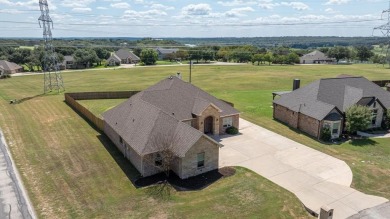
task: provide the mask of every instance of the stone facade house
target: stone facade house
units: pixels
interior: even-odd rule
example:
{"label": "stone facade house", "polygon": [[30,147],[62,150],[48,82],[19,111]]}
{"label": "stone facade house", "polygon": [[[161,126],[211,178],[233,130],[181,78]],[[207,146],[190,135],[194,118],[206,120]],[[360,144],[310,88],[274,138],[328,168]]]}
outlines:
{"label": "stone facade house", "polygon": [[323,53],[317,50],[316,50],[312,52],[304,55],[301,57],[300,58],[300,64],[330,64],[335,62],[335,59],[330,58],[328,57]]}
{"label": "stone facade house", "polygon": [[23,67],[18,65],[15,63],[4,60],[0,60],[0,75],[12,74],[20,72],[23,72]]}
{"label": "stone facade house", "polygon": [[300,130],[316,138],[320,138],[323,127],[330,127],[332,139],[338,138],[344,129],[345,119],[345,113],[348,108],[355,104],[369,107],[372,112],[372,119],[371,128],[380,127],[387,111],[390,107],[390,93],[372,82],[363,77],[343,77],[339,78],[335,78],[321,79],[289,93],[283,94],[277,99],[273,101],[273,117],[278,120],[292,127]]}
{"label": "stone facade house", "polygon": [[182,179],[194,176],[218,168],[219,152],[220,144],[208,136],[224,134],[226,129],[231,126],[238,128],[239,124],[239,112],[225,102],[214,97],[200,89],[176,77],[169,77],[143,91],[139,92],[120,105],[104,113],[103,117],[105,122],[104,132],[131,162],[144,178],[162,171],[159,168],[163,143],[168,141],[169,149],[175,156],[171,170],[177,174]]}
{"label": "stone facade house", "polygon": [[169,56],[173,54],[173,55],[178,51],[180,50],[178,49],[169,49],[161,48],[157,48],[156,50],[158,54],[158,59],[160,60],[164,60],[169,58]]}
{"label": "stone facade house", "polygon": [[110,56],[107,60],[107,65],[114,66],[114,65],[123,64],[135,64],[139,62],[140,62],[140,58],[130,51],[125,49],[120,49]]}

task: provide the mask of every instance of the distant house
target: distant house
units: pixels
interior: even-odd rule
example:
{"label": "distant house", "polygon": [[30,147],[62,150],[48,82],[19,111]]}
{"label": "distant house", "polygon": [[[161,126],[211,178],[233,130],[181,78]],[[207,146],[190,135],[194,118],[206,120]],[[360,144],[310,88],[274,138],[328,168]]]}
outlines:
{"label": "distant house", "polygon": [[169,57],[169,55],[175,54],[175,53],[180,50],[178,49],[171,49],[157,48],[156,50],[158,54],[158,59],[161,60],[168,59]]}
{"label": "distant house", "polygon": [[73,56],[64,56],[64,60],[63,61],[59,66],[60,70],[71,69],[75,68],[74,67],[74,60]]}
{"label": "distant house", "polygon": [[219,152],[220,144],[208,136],[223,134],[227,128],[233,126],[239,128],[239,112],[227,103],[216,98],[202,90],[176,77],[170,77],[131,97],[125,102],[103,114],[105,123],[104,128],[105,133],[125,156],[144,177],[152,175],[161,171],[158,167],[161,163],[161,149],[159,145],[167,138],[171,146],[169,150],[174,154],[174,160],[172,170],[182,179],[191,177],[218,168]]}
{"label": "distant house", "polygon": [[12,74],[20,72],[23,72],[23,67],[15,63],[4,60],[0,60],[0,73],[1,75],[6,74]]}
{"label": "distant house", "polygon": [[320,138],[323,127],[330,127],[332,138],[338,138],[344,129],[345,119],[345,113],[348,108],[355,104],[369,107],[372,112],[372,119],[371,128],[380,127],[384,118],[384,113],[390,109],[390,93],[372,82],[363,77],[341,77],[335,78],[321,79],[303,87],[286,94],[282,94],[279,99],[273,101],[273,117],[278,120],[284,122],[290,126],[303,131],[316,138]]}
{"label": "distant house", "polygon": [[120,61],[119,64],[135,64],[139,62],[140,62],[140,58],[130,51],[125,49],[120,49],[110,56],[107,60],[107,65],[113,66],[114,65],[118,65],[118,60]]}
{"label": "distant house", "polygon": [[328,57],[323,53],[317,50],[316,50],[312,52],[304,55],[301,57],[300,58],[300,64],[330,64],[335,62],[335,59],[330,58]]}

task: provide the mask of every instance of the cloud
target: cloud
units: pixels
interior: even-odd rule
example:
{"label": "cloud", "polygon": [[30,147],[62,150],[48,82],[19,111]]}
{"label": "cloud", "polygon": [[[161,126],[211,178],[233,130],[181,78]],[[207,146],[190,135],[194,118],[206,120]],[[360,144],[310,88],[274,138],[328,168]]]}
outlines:
{"label": "cloud", "polygon": [[273,3],[273,0],[260,0],[258,4],[258,5],[260,8],[270,10],[274,8],[275,7],[280,6],[280,4],[278,3]]}
{"label": "cloud", "polygon": [[239,17],[246,16],[245,12],[251,12],[256,11],[253,8],[249,7],[243,7],[241,8],[235,8],[229,11],[225,12],[225,16],[230,17]]}
{"label": "cloud", "polygon": [[94,0],[63,0],[61,4],[63,7],[78,8],[85,8],[90,4],[96,1]]}
{"label": "cloud", "polygon": [[74,12],[78,12],[82,13],[86,12],[90,12],[93,10],[90,8],[73,8],[72,11]]}
{"label": "cloud", "polygon": [[231,1],[218,1],[217,3],[223,6],[231,7],[236,6],[251,5],[255,5],[256,3],[256,1],[248,1],[238,0],[235,0]]}
{"label": "cloud", "polygon": [[105,7],[98,7],[95,9],[102,10],[107,10],[109,8]]}
{"label": "cloud", "polygon": [[346,4],[350,1],[352,0],[330,0],[323,5],[337,5]]}
{"label": "cloud", "polygon": [[210,14],[212,10],[210,6],[211,5],[205,4],[191,4],[182,8],[182,14],[185,15],[208,15]]}
{"label": "cloud", "polygon": [[119,2],[117,3],[113,3],[109,5],[113,8],[123,9],[127,9],[131,7],[130,6],[128,3],[124,2]]}
{"label": "cloud", "polygon": [[11,14],[21,14],[26,12],[15,9],[0,9],[0,13]]}
{"label": "cloud", "polygon": [[338,12],[336,11],[331,8],[327,8],[326,7],[325,12],[329,14],[334,14]]}
{"label": "cloud", "polygon": [[129,20],[134,20],[153,19],[157,19],[158,16],[165,16],[168,14],[165,12],[160,10],[152,9],[153,10],[143,11],[125,10],[123,17],[122,15],[122,19]]}
{"label": "cloud", "polygon": [[300,11],[309,9],[309,6],[305,4],[302,2],[282,2],[281,5],[288,6],[292,7],[293,9],[298,10]]}
{"label": "cloud", "polygon": [[149,7],[153,9],[166,10],[174,10],[175,8],[171,6],[168,6],[160,4],[153,4]]}

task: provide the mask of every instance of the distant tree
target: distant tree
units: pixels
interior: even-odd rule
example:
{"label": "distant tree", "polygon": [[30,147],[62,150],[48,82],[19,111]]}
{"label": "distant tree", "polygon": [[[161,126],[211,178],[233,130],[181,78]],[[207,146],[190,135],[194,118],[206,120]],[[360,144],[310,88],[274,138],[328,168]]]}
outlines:
{"label": "distant tree", "polygon": [[295,64],[300,62],[299,56],[295,53],[291,52],[293,53],[288,54],[288,56],[286,58],[287,64]]}
{"label": "distant tree", "polygon": [[174,53],[168,53],[167,55],[166,53],[165,59],[169,60],[171,62],[176,59],[176,54]]}
{"label": "distant tree", "polygon": [[181,60],[187,60],[189,55],[188,51],[184,50],[178,50],[176,53],[176,57]]}
{"label": "distant tree", "polygon": [[268,62],[269,65],[271,65],[272,59],[272,54],[270,53],[266,53],[264,56],[264,61]]}
{"label": "distant tree", "polygon": [[369,126],[371,122],[372,116],[371,110],[368,107],[364,106],[356,105],[352,105],[351,107],[347,109],[346,114],[346,129],[350,134],[354,134],[358,131],[362,131],[366,130]]}
{"label": "distant tree", "polygon": [[158,61],[158,56],[157,52],[153,49],[143,49],[140,55],[141,62],[142,62],[146,65],[152,65],[156,64],[157,59]]}
{"label": "distant tree", "polygon": [[110,52],[107,50],[103,48],[97,47],[92,49],[96,52],[96,54],[100,61],[99,61],[98,65],[100,66],[101,64],[101,60],[103,60],[107,59],[111,56],[111,52]]}
{"label": "distant tree", "polygon": [[217,59],[218,59],[224,62],[228,62],[231,58],[231,52],[227,47],[224,47],[220,48],[216,54]]}
{"label": "distant tree", "polygon": [[73,55],[73,53],[78,49],[74,47],[59,46],[61,47],[56,47],[55,50],[57,53],[58,54],[62,54],[64,56],[69,56]]}
{"label": "distant tree", "polygon": [[87,68],[94,64],[92,63],[96,63],[100,62],[100,60],[97,55],[95,51],[91,49],[77,49],[73,55],[74,61],[79,65],[83,65]]}
{"label": "distant tree", "polygon": [[371,61],[375,64],[380,64],[384,65],[386,62],[386,57],[382,55],[376,54],[375,55],[371,57]]}
{"label": "distant tree", "polygon": [[264,60],[264,55],[262,54],[256,54],[252,56],[252,63],[253,65],[256,61],[257,63],[257,65],[259,65],[261,61],[262,63]]}
{"label": "distant tree", "polygon": [[214,51],[210,49],[205,51],[204,51],[202,55],[202,59],[206,62],[213,60],[214,60]]}
{"label": "distant tree", "polygon": [[140,57],[141,56],[142,48],[141,47],[137,47],[133,49],[133,53],[137,56]]}
{"label": "distant tree", "polygon": [[371,48],[367,46],[356,46],[355,49],[357,53],[356,55],[358,59],[362,62],[364,61],[368,61],[373,55],[374,57],[374,53],[372,52],[372,48]]}
{"label": "distant tree", "polygon": [[196,60],[196,61],[198,64],[199,60],[201,60],[203,55],[203,52],[197,48],[189,50],[189,58],[192,60]]}
{"label": "distant tree", "polygon": [[233,50],[231,55],[232,59],[239,63],[245,63],[251,60],[252,58],[252,53],[249,51],[243,50],[240,48]]}
{"label": "distant tree", "polygon": [[32,52],[32,50],[28,49],[16,49],[13,53],[9,58],[10,61],[19,64],[24,64],[28,62],[29,61],[28,59],[30,56]]}
{"label": "distant tree", "polygon": [[348,48],[346,47],[337,46],[329,49],[327,55],[332,58],[335,58],[337,62],[337,63],[342,59],[350,59],[351,55],[351,54]]}

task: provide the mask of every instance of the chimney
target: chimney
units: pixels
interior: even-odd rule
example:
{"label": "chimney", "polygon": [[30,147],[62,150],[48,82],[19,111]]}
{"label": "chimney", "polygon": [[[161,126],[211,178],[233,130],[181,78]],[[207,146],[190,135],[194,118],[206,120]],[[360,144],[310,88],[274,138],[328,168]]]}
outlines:
{"label": "chimney", "polygon": [[300,79],[294,79],[293,84],[293,91],[300,88]]}
{"label": "chimney", "polygon": [[176,75],[177,78],[182,79],[181,73],[179,72],[177,72]]}

